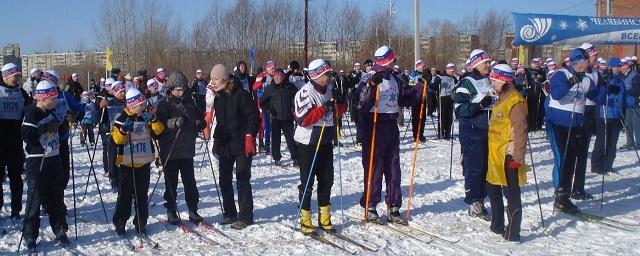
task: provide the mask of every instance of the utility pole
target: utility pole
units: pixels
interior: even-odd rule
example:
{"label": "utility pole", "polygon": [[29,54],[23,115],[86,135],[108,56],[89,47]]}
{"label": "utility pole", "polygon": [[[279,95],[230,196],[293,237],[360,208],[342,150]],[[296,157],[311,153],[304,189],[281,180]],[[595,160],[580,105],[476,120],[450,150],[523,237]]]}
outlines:
{"label": "utility pole", "polygon": [[393,0],[389,0],[389,13],[388,38],[388,46],[391,47],[391,34],[393,19],[393,9],[392,11],[393,5]]}
{"label": "utility pole", "polygon": [[420,51],[419,30],[419,0],[414,0],[414,63],[418,61],[420,58]]}
{"label": "utility pole", "polygon": [[308,0],[304,0],[304,66],[307,67],[308,65]]}

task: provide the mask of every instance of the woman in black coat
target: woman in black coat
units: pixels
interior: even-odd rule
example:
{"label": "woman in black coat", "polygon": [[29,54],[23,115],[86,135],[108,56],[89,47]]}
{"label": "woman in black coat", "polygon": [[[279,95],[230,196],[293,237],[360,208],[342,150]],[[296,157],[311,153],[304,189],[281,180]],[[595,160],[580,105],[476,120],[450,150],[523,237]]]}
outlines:
{"label": "woman in black coat", "polygon": [[[221,64],[217,64],[211,71],[211,80],[210,85],[215,93],[215,117],[217,121],[213,136],[214,140],[213,152],[219,160],[220,180],[220,187],[223,199],[224,217],[220,225],[231,224],[233,229],[244,229],[249,225],[253,224],[253,202],[252,191],[250,182],[252,157],[256,154],[255,139],[259,126],[259,114],[251,94],[242,88],[238,81],[230,78],[227,68]],[[233,179],[233,168],[236,164],[236,182],[237,186],[239,211],[236,210],[232,183]]]}

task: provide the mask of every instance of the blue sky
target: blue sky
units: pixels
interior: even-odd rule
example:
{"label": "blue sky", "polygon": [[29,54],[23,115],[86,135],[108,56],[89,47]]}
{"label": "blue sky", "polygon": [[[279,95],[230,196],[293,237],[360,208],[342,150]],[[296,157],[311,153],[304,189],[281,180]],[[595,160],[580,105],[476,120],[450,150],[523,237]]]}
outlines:
{"label": "blue sky", "polygon": [[[5,29],[0,39],[0,46],[13,42],[20,43],[22,54],[51,49],[59,51],[66,51],[81,47],[92,50],[98,46],[92,23],[99,24],[99,12],[102,5],[101,0],[21,0],[19,1],[7,1],[2,4],[3,13],[0,17],[0,22]],[[456,22],[468,14],[485,12],[492,9],[508,12],[542,13],[595,16],[595,0],[510,0],[420,0],[420,19],[423,26],[429,19],[447,19]],[[182,20],[187,27],[199,17],[204,16],[213,1],[220,5],[229,6],[233,5],[233,0],[169,0],[165,1],[174,11],[174,15]],[[413,29],[413,0],[393,0],[397,15],[397,22],[406,23]],[[369,13],[379,9],[388,9],[389,0],[333,0],[338,6],[348,1],[361,6],[364,13]],[[324,0],[310,0],[310,8],[320,6],[319,2]]]}

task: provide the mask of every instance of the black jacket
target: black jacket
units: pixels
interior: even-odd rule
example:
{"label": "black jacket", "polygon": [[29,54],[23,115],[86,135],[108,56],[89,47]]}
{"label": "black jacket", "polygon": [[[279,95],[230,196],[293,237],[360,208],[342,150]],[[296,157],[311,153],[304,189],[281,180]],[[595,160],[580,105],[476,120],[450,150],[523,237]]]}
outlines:
{"label": "black jacket", "polygon": [[214,153],[229,156],[233,155],[244,154],[245,138],[248,133],[255,137],[258,131],[259,125],[259,113],[255,103],[252,98],[250,93],[242,89],[240,84],[236,82],[230,94],[222,92],[216,95],[214,106],[216,110],[215,112],[217,123],[213,136],[216,142],[216,148]]}
{"label": "black jacket", "polygon": [[67,87],[67,92],[73,96],[76,101],[80,102],[82,91],[83,93],[83,88],[79,83],[74,81],[70,79],[68,82]]}
{"label": "black jacket", "polygon": [[[202,114],[198,111],[192,98],[186,95],[183,96],[181,100],[167,93],[167,96],[161,99],[158,103],[156,113],[157,118],[164,125],[165,129],[159,136],[160,157],[164,163],[175,140],[175,144],[168,159],[192,159],[195,155],[195,147],[197,135],[196,122],[202,123],[204,122]],[[185,123],[176,139],[176,134],[178,129],[175,125],[175,120],[179,117],[185,118]]]}
{"label": "black jacket", "polygon": [[260,99],[260,105],[264,111],[267,111],[272,119],[281,120],[293,120],[294,98],[297,91],[297,88],[287,80],[284,80],[281,85],[276,85],[274,81],[268,86],[267,86],[263,95]]}
{"label": "black jacket", "polygon": [[[205,111],[206,105],[205,99],[207,82],[203,79],[201,80],[195,79],[191,82],[189,87],[185,88],[185,92],[184,94],[185,96],[189,95],[194,101],[196,103],[197,109],[202,113],[206,112]],[[200,83],[202,83],[205,85],[202,87],[200,87]]]}

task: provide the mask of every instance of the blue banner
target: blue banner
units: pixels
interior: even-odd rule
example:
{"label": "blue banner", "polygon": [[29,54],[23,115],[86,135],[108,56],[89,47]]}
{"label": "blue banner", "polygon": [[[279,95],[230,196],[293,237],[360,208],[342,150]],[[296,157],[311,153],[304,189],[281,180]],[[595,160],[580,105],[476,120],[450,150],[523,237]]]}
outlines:
{"label": "blue banner", "polygon": [[557,44],[579,45],[586,42],[597,44],[640,44],[640,18],[600,17],[555,15],[545,14],[529,14],[513,13],[514,20],[515,38],[512,44],[515,46],[522,45],[534,45]]}

